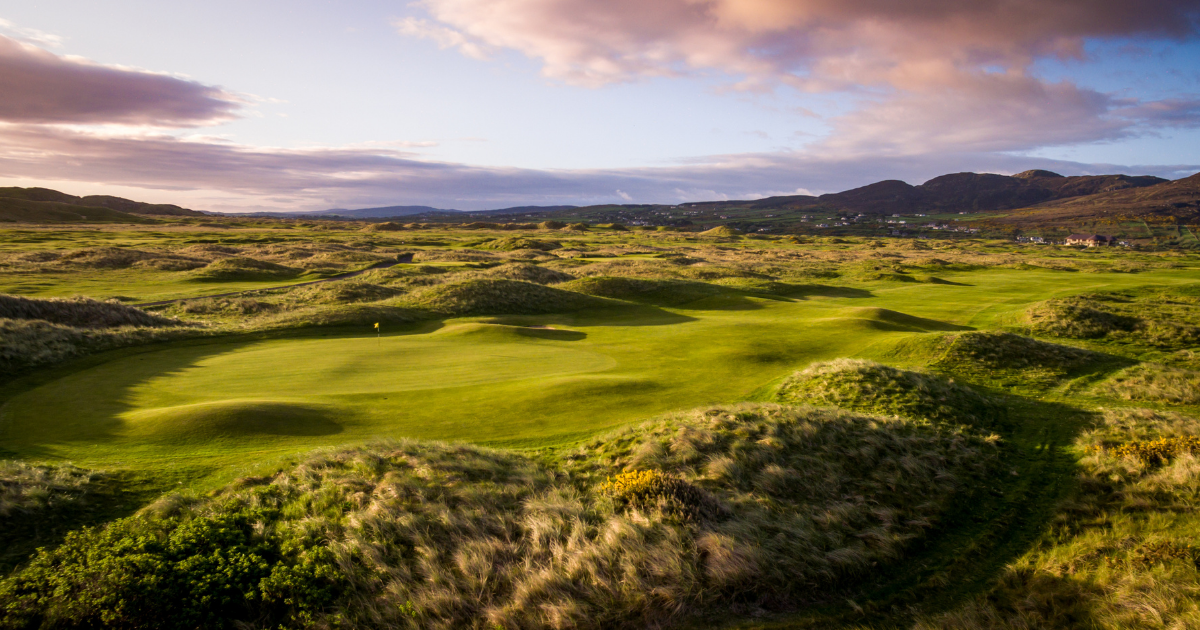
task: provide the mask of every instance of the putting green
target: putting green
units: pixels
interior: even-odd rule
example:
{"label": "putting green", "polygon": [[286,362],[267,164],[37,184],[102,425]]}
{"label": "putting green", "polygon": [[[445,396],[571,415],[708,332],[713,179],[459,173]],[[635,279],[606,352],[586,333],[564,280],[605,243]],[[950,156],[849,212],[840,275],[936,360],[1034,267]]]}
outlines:
{"label": "putting green", "polygon": [[[946,276],[960,285],[878,284],[838,297],[813,296],[792,300],[740,298],[734,304],[698,303],[675,309],[637,307],[609,312],[453,321],[376,338],[360,331],[303,331],[290,338],[225,339],[167,344],[114,353],[111,360],[84,368],[63,368],[41,382],[15,391],[0,409],[0,448],[20,457],[68,459],[89,467],[179,467],[195,471],[194,478],[226,479],[232,471],[323,446],[405,437],[530,447],[570,443],[605,429],[677,409],[765,397],[775,382],[811,361],[853,356],[903,362],[896,345],[915,336],[994,326],[1036,300],[1082,290],[1076,273],[993,270]],[[1086,289],[1194,282],[1196,271],[1090,275]]]}

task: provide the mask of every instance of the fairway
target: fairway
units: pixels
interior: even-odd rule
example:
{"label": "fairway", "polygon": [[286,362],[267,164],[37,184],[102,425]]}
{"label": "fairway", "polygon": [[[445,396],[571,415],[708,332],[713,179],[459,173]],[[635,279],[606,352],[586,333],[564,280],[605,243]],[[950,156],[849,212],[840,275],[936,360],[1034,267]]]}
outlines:
{"label": "fairway", "polygon": [[[1077,274],[993,270],[947,275],[956,285],[881,283],[848,297],[749,298],[730,305],[703,301],[673,309],[638,307],[616,312],[453,320],[382,335],[335,329],[267,339],[231,339],[176,343],[147,348],[59,376],[12,396],[2,408],[1,448],[25,455],[67,460],[99,467],[175,466],[192,470],[198,482],[212,474],[223,479],[230,470],[324,446],[405,437],[520,447],[539,447],[570,443],[618,425],[686,407],[764,398],[779,379],[810,362],[844,356],[906,360],[895,352],[897,342],[912,337],[994,326],[1033,301],[1078,291]],[[1176,271],[1139,274],[1094,274],[1089,287],[1116,287],[1191,282],[1190,273]]]}

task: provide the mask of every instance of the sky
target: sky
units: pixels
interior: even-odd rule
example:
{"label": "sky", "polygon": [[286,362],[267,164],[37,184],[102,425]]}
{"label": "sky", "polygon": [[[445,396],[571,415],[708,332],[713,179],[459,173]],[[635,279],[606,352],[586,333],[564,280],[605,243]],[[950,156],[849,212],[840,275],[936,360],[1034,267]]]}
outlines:
{"label": "sky", "polygon": [[466,210],[531,205],[680,202],[835,192],[890,178],[917,184],[941,174],[966,171],[1005,173],[1043,167],[1066,175],[1120,173],[1180,178],[1200,171],[1200,0],[674,0],[205,1],[201,2],[0,0],[0,186],[43,186],[78,195],[108,194],[211,211],[295,211],[415,204]]}

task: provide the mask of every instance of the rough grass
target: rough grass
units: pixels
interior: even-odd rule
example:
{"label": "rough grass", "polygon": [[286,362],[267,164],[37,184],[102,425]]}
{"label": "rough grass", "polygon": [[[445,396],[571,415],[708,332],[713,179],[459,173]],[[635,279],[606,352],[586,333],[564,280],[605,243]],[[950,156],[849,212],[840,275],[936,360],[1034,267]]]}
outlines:
{"label": "rough grass", "polygon": [[1154,364],[1141,363],[1121,371],[1095,387],[1095,391],[1099,394],[1125,400],[1191,405],[1200,403],[1200,372]]}
{"label": "rough grass", "polygon": [[475,247],[482,249],[506,251],[523,250],[530,250],[549,251],[560,248],[562,246],[560,242],[524,238],[520,237],[507,237],[486,241]]}
{"label": "rough grass", "polygon": [[565,272],[533,264],[519,263],[509,263],[485,270],[469,273],[473,276],[487,278],[500,278],[546,285],[560,283],[574,280],[575,276]]}
{"label": "rough grass", "polygon": [[42,320],[51,323],[79,328],[106,328],[126,326],[149,327],[180,326],[182,322],[154,315],[133,307],[114,302],[103,302],[80,297],[68,299],[34,299],[0,294],[0,318],[19,320]]}
{"label": "rough grass", "polygon": [[777,390],[776,399],[784,403],[826,405],[866,412],[943,422],[960,422],[983,428],[991,428],[1003,424],[1005,413],[1002,405],[968,387],[933,375],[898,369],[868,361],[845,359],[815,363],[787,378]]}
{"label": "rough grass", "polygon": [[100,474],[67,464],[59,465],[29,464],[22,462],[0,460],[0,530],[6,526],[2,521],[15,513],[31,513],[49,510],[60,505],[78,501],[87,491],[89,486]]}
{"label": "rough grass", "polygon": [[[410,442],[323,453],[272,477],[247,479],[203,500],[165,499],[138,516],[71,536],[58,550],[40,552],[27,567],[0,583],[4,626],[230,627],[549,628],[642,628],[662,625],[698,613],[788,608],[870,574],[878,563],[894,562],[989,468],[996,450],[985,438],[922,423],[776,405],[740,405],[687,412],[597,440],[578,451],[546,459],[472,447]],[[642,488],[638,499],[614,492],[610,480],[634,471],[655,471],[631,476],[675,480]],[[681,514],[678,503],[706,507]]]}
{"label": "rough grass", "polygon": [[196,270],[191,276],[194,280],[216,282],[266,280],[279,280],[293,278],[301,274],[301,270],[272,262],[245,257],[230,257],[217,260],[200,269]]}
{"label": "rough grass", "polygon": [[1052,336],[1085,339],[1105,339],[1159,348],[1173,349],[1194,347],[1200,343],[1200,298],[1182,291],[1170,292],[1154,291],[1123,294],[1098,294],[1050,300],[1034,305],[1026,311],[1026,319],[1034,333]]}
{"label": "rough grass", "polygon": [[1116,410],[1103,413],[1095,427],[1079,437],[1076,447],[1086,455],[1080,460],[1079,492],[1063,505],[1051,528],[1030,552],[1007,567],[993,589],[946,613],[918,621],[916,630],[1004,628],[1096,628],[1108,630],[1200,627],[1200,553],[1194,545],[1200,534],[1200,525],[1193,516],[1200,505],[1200,458],[1182,449],[1163,459],[1134,457],[1132,445],[1200,436],[1200,422],[1187,416],[1143,410]]}
{"label": "rough grass", "polygon": [[72,358],[115,348],[145,344],[150,342],[205,334],[205,331],[192,327],[123,327],[99,329],[90,329],[59,325],[40,320],[0,319],[0,381],[25,374],[34,368],[58,363]]}
{"label": "rough grass", "polygon": [[472,279],[464,281],[443,284],[416,291],[405,298],[408,303],[447,316],[458,316],[500,314],[534,314],[576,311],[588,308],[605,307],[608,303],[593,297],[527,282],[503,279]]}
{"label": "rough grass", "polygon": [[1110,357],[1091,351],[1042,341],[1006,332],[967,332],[947,337],[942,355],[931,367],[981,382],[1001,382],[1008,385],[1019,383],[1045,387],[1053,385],[1069,377],[1095,369],[1111,361]]}
{"label": "rough grass", "polygon": [[342,281],[331,282],[301,287],[290,291],[287,296],[288,300],[306,304],[342,304],[362,302],[373,302],[395,297],[404,292],[394,287],[385,286],[362,281],[358,279]]}

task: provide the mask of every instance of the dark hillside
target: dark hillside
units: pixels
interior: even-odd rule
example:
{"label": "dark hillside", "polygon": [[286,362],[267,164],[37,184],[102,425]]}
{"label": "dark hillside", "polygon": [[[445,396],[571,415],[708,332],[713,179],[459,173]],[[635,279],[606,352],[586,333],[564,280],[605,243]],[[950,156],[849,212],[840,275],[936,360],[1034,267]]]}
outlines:
{"label": "dark hillside", "polygon": [[[45,188],[0,187],[0,208],[24,208],[24,212],[36,212],[39,207],[15,203],[11,201],[21,201],[39,203],[51,203],[95,209],[101,208],[123,214],[177,216],[204,216],[203,213],[169,204],[150,204],[112,196],[100,195],[80,197]],[[52,216],[43,220],[61,222],[81,220],[69,218],[69,214]],[[97,214],[93,211],[81,213],[90,217],[86,220],[127,220],[121,217],[94,219],[90,216]],[[0,218],[0,220],[21,221],[38,221],[38,218]],[[43,206],[42,211],[48,211],[53,208]],[[14,216],[26,216],[23,214],[14,214]]]}
{"label": "dark hillside", "polygon": [[8,198],[0,197],[0,222],[41,223],[84,223],[103,222],[126,223],[142,223],[148,220],[145,216],[139,216],[97,206],[78,205],[53,201],[41,201],[16,198]]}
{"label": "dark hillside", "polygon": [[1200,173],[1186,178],[1172,181],[1163,180],[1151,186],[1116,188],[1084,196],[1067,198],[1044,203],[1025,212],[1022,216],[1060,220],[1075,220],[1083,218],[1152,217],[1170,217],[1187,222],[1200,219]]}

